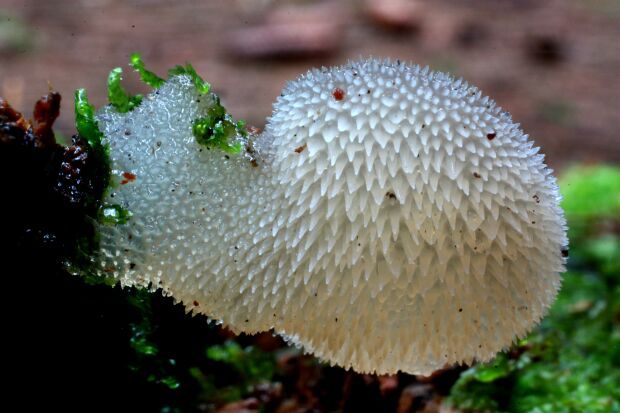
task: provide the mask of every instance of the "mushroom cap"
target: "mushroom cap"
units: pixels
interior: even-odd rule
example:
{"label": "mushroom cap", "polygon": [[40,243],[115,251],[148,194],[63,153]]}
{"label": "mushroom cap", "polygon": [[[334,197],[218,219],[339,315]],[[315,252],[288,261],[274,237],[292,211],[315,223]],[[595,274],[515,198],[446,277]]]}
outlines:
{"label": "mushroom cap", "polygon": [[[536,324],[556,297],[565,263],[566,231],[557,184],[538,151],[511,118],[476,88],[447,75],[392,61],[366,60],[328,69],[313,70],[287,85],[277,101],[264,133],[253,142],[259,159],[257,169],[242,156],[225,159],[222,153],[203,151],[187,136],[192,126],[168,125],[178,118],[188,123],[201,109],[183,77],[174,78],[131,115],[107,113],[100,118],[107,135],[118,130],[121,117],[135,129],[149,121],[161,143],[158,156],[145,154],[143,146],[154,137],[145,136],[138,166],[148,175],[158,171],[149,191],[136,184],[124,199],[136,205],[132,225],[109,230],[104,240],[102,268],[108,267],[126,283],[160,285],[187,306],[220,321],[239,332],[274,331],[328,362],[361,372],[428,374],[446,364],[489,360]],[[135,225],[141,229],[139,244],[123,252],[119,243]],[[117,151],[111,138],[114,162],[127,157],[126,148]],[[183,195],[171,193],[169,179],[175,180]],[[130,259],[141,261],[140,270],[127,266]],[[203,189],[188,196],[189,186]],[[153,196],[154,187],[164,187]]]}

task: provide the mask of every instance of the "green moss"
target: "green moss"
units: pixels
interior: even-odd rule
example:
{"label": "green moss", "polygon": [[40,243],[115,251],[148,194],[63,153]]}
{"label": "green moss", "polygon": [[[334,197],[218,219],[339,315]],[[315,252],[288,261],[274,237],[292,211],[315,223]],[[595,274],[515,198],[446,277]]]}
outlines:
{"label": "green moss", "polygon": [[[178,65],[168,71],[169,78],[175,76],[182,75],[186,75],[190,77],[199,93],[206,94],[210,92],[210,84],[204,81],[197,73],[190,63],[186,63],[184,66]],[[157,88],[161,87],[166,81],[152,72],[146,69],[143,61],[138,53],[132,53],[130,60],[130,66],[134,68],[139,73],[141,80],[152,87]]]}
{"label": "green moss", "polygon": [[104,137],[98,126],[98,123],[94,115],[94,107],[89,103],[87,94],[85,89],[78,89],[75,93],[75,121],[78,134],[87,141],[92,148],[102,148],[103,146],[102,142]]}
{"label": "green moss", "polygon": [[83,214],[80,218],[82,231],[75,241],[75,252],[67,260],[65,264],[70,272],[83,274],[86,281],[95,283],[92,268],[92,256],[99,246],[99,235],[96,229],[95,222],[99,219],[102,201],[110,184],[111,164],[109,153],[109,147],[103,143],[104,136],[100,129],[94,114],[94,107],[89,103],[87,94],[84,89],[77,89],[74,96],[75,110],[75,123],[78,134],[73,140],[73,144],[81,146],[86,150],[88,167],[82,169],[80,182],[87,186],[79,190],[84,191]]}
{"label": "green moss", "polygon": [[131,332],[130,345],[135,352],[142,355],[149,356],[155,356],[159,353],[158,347],[151,342],[148,338],[148,333],[145,331],[144,326],[135,325],[135,324],[131,326]]}
{"label": "green moss", "polygon": [[[104,193],[109,189],[110,183],[110,168],[109,147],[103,143],[104,135],[100,130],[96,119],[94,115],[94,107],[89,103],[85,89],[78,89],[75,94],[75,98],[76,128],[80,136],[85,139],[93,152],[93,156],[99,157],[99,163],[105,165],[105,177]],[[119,225],[126,224],[133,214],[130,211],[123,207],[117,204],[101,204],[101,199],[96,199],[96,209],[98,210],[96,218],[98,222],[107,225]]]}
{"label": "green moss", "polygon": [[244,136],[248,133],[245,130],[245,124],[243,121],[235,122],[231,116],[220,103],[219,97],[213,94],[215,103],[207,110],[207,116],[194,120],[192,127],[192,131],[196,139],[199,144],[220,149],[226,152],[235,154],[240,152],[242,148],[241,142],[233,142],[238,135]]}
{"label": "green moss", "polygon": [[273,357],[251,346],[243,348],[236,342],[230,340],[221,345],[210,346],[207,350],[207,357],[212,360],[228,364],[234,368],[241,376],[243,380],[248,386],[270,381],[275,373],[275,362]]}
{"label": "green moss", "polygon": [[201,376],[199,372],[194,372],[196,377],[202,384],[205,395],[213,400],[228,402],[240,399],[251,391],[257,384],[270,382],[274,377],[276,370],[275,357],[252,346],[242,347],[235,341],[229,340],[223,344],[210,346],[206,352],[207,358],[215,362],[219,369],[230,369],[237,374],[237,381],[234,385],[222,386],[217,386],[213,377]]}
{"label": "green moss", "polygon": [[133,53],[130,58],[130,66],[135,69],[138,73],[141,80],[150,86],[154,88],[158,88],[162,86],[165,82],[165,80],[161,78],[154,73],[146,69],[141,57],[138,53]]}
{"label": "green moss", "polygon": [[197,73],[193,67],[190,63],[186,63],[185,66],[178,65],[168,71],[169,78],[170,77],[181,75],[185,75],[189,76],[192,80],[196,88],[199,93],[205,94],[209,93],[210,89],[210,84],[204,81]]}
{"label": "green moss", "polygon": [[99,222],[100,222],[106,225],[121,225],[126,224],[133,215],[130,211],[123,207],[117,204],[103,204],[99,211]]}
{"label": "green moss", "polygon": [[108,78],[108,99],[111,105],[120,113],[125,113],[130,111],[139,106],[143,99],[142,95],[130,96],[121,84],[122,76],[122,69],[118,67],[110,71]]}
{"label": "green moss", "polygon": [[[233,142],[237,136],[247,136],[244,121],[235,121],[221,104],[218,95],[210,93],[211,85],[202,79],[190,63],[184,65],[178,65],[168,71],[168,78],[182,75],[190,77],[196,89],[200,94],[209,95],[214,103],[207,110],[207,114],[194,120],[192,124],[192,131],[198,143],[211,148],[216,148],[228,153],[237,154],[241,152],[243,145],[239,142]],[[138,71],[142,80],[153,87],[161,87],[166,81],[146,69],[139,54],[135,53],[131,57],[131,66]],[[112,71],[108,82],[109,86],[114,72],[114,84],[120,88],[120,71],[120,67]],[[121,104],[124,109],[132,104],[127,102],[127,93],[122,90],[114,95],[120,95]]]}
{"label": "green moss", "polygon": [[560,187],[563,198],[562,206],[570,223],[569,236],[571,240],[587,236],[591,232],[600,230],[599,226],[594,224],[602,224],[611,220],[620,221],[620,168],[612,165],[598,165],[596,166],[583,166],[573,167],[564,174],[560,180]]}

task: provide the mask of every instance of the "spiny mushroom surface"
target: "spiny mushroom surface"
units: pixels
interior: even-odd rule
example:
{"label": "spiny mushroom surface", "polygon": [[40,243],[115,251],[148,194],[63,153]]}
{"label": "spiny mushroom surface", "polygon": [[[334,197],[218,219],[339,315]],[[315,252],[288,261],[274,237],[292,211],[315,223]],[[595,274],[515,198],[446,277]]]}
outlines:
{"label": "spiny mushroom surface", "polygon": [[205,314],[238,332],[274,331],[326,361],[361,372],[429,374],[447,364],[489,360],[536,324],[556,297],[565,263],[566,230],[556,182],[534,145],[509,116],[476,88],[447,75],[392,61],[366,60],[328,69],[312,70],[286,86],[263,133],[243,141],[251,154],[231,155],[199,145],[192,135],[192,122],[213,103],[198,93],[187,76],[174,77],[133,111],[122,115],[107,107],[97,117],[110,146],[113,165],[119,176],[128,171],[134,179],[118,186],[108,197],[134,212],[128,224],[102,228],[101,272],[116,275],[123,283],[161,287],[192,310]]}

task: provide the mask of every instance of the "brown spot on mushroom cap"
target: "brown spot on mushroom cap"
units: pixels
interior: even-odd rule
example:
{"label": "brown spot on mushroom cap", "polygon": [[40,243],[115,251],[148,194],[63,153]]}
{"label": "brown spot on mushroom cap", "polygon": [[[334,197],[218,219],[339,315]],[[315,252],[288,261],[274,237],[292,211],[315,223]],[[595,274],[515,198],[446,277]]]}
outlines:
{"label": "brown spot on mushroom cap", "polygon": [[344,90],[338,87],[337,87],[333,89],[332,94],[333,98],[337,101],[341,101],[344,99],[345,95],[345,94]]}
{"label": "brown spot on mushroom cap", "polygon": [[122,185],[124,185],[130,182],[134,182],[137,177],[136,175],[130,172],[123,172],[122,176],[123,176],[124,179],[119,183]]}
{"label": "brown spot on mushroom cap", "polygon": [[294,152],[298,154],[302,152],[307,148],[307,144],[305,144],[300,146],[296,148],[295,148]]}
{"label": "brown spot on mushroom cap", "polygon": [[493,133],[489,133],[486,135],[488,140],[492,140],[496,137],[496,133],[492,132]]}

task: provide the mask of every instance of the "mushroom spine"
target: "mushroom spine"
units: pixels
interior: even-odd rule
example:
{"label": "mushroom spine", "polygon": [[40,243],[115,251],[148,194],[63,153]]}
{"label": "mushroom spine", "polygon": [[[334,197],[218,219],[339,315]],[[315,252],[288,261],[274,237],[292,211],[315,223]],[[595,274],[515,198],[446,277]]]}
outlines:
{"label": "mushroom spine", "polygon": [[187,76],[174,76],[130,113],[119,113],[107,106],[97,116],[110,148],[113,166],[117,173],[130,172],[136,179],[115,188],[108,196],[134,213],[126,225],[101,228],[101,250],[96,260],[102,273],[115,275],[123,284],[161,288],[192,310],[200,312],[238,332],[254,333],[271,329],[293,343],[331,363],[361,372],[429,374],[447,364],[488,360],[532,329],[555,299],[565,266],[566,228],[555,178],[536,148],[511,117],[475,87],[447,75],[396,61],[364,60],[337,67],[312,70],[286,85],[262,134],[239,138],[249,152],[231,155],[199,145],[192,136],[192,121],[203,115],[212,102],[199,93]]}

